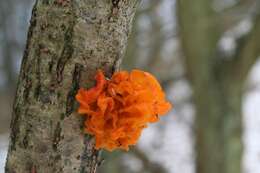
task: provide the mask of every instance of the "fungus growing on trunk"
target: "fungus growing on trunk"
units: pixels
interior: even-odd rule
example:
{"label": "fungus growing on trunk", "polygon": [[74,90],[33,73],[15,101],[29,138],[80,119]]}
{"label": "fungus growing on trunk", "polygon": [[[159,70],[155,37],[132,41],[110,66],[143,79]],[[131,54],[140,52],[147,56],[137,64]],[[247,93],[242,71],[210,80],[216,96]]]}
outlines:
{"label": "fungus growing on trunk", "polygon": [[78,111],[81,115],[85,116],[85,132],[95,136],[96,143],[95,146],[97,150],[103,148],[111,151],[118,148],[128,150],[129,145],[135,145],[139,138],[143,129],[146,128],[148,123],[153,123],[158,121],[160,116],[167,113],[171,108],[171,104],[165,100],[165,95],[160,85],[154,76],[147,72],[137,70],[133,70],[129,73],[126,71],[115,72],[110,80],[107,80],[100,69],[95,76],[96,82],[96,86],[87,90],[80,88],[75,98],[80,104]]}

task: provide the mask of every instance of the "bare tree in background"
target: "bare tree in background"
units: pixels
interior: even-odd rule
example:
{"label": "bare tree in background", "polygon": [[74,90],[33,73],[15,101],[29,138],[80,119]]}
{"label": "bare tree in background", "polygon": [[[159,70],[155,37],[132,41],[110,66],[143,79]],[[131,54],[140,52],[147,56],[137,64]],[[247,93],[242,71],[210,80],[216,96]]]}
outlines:
{"label": "bare tree in background", "polygon": [[87,1],[65,0],[38,0],[34,7],[28,37],[27,44],[22,63],[13,111],[11,139],[6,166],[5,173],[22,172],[33,172],[36,170],[37,173],[79,172],[94,173],[99,161],[98,157],[99,152],[94,149],[93,144],[93,140],[88,136],[83,136],[81,127],[83,122],[75,112],[75,106],[74,97],[79,87],[89,87],[93,82],[93,77],[97,69],[103,69],[108,77],[116,70],[123,55],[126,47],[127,39],[131,29],[131,23],[139,0],[127,0],[123,1],[117,0],[97,0]]}
{"label": "bare tree in background", "polygon": [[16,79],[12,65],[13,65],[13,59],[11,54],[12,52],[12,43],[9,37],[8,36],[8,20],[9,22],[8,17],[9,19],[8,13],[13,10],[12,6],[12,2],[8,1],[5,1],[1,0],[0,3],[1,8],[0,11],[0,29],[2,32],[2,40],[1,45],[2,43],[2,49],[3,63],[2,68],[4,68],[4,70],[3,70],[6,74],[7,83],[6,85],[10,87],[14,87],[14,86]]}
{"label": "bare tree in background", "polygon": [[[212,0],[199,0],[195,1],[185,0],[179,0],[177,5],[180,36],[182,44],[182,48],[185,58],[185,65],[188,77],[191,83],[193,91],[193,97],[196,109],[196,140],[197,162],[197,173],[241,173],[241,159],[243,146],[242,145],[242,116],[241,107],[243,91],[243,87],[248,73],[260,54],[260,22],[259,5],[258,1],[242,0],[237,4],[232,7],[219,12],[214,10]],[[223,54],[218,45],[221,38],[225,32],[239,22],[238,16],[241,16],[241,9],[247,9],[246,12],[252,12],[244,6],[248,3],[252,5],[253,13],[247,15],[251,15],[253,24],[251,31],[237,38],[235,52],[230,55]],[[230,11],[238,13],[231,15]]]}

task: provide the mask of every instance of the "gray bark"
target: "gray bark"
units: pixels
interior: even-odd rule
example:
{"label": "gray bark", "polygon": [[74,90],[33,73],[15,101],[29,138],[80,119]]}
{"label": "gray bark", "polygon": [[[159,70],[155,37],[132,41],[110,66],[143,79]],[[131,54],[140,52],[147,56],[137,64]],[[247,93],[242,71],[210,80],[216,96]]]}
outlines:
{"label": "gray bark", "polygon": [[39,173],[56,173],[60,172],[69,173],[95,173],[99,160],[99,151],[94,150],[94,140],[90,137],[83,134],[82,125],[82,119],[76,112],[77,105],[74,98],[79,87],[89,87],[93,85],[93,78],[97,69],[103,69],[107,77],[110,77],[113,72],[117,69],[121,59],[123,57],[134,14],[139,0],[38,0],[34,6],[31,21],[26,48],[24,55],[13,109],[11,138],[5,172],[8,173],[29,173],[35,170]]}

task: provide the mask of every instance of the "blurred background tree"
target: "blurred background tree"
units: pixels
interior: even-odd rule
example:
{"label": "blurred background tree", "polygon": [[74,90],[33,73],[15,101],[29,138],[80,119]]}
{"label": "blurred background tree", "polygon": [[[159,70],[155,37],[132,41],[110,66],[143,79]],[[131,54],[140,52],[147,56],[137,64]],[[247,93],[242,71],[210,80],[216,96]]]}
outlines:
{"label": "blurred background tree", "polygon": [[[105,160],[97,172],[104,173],[173,173],[177,172],[188,173],[238,173],[243,171],[247,173],[260,173],[259,163],[260,145],[260,133],[259,104],[259,82],[260,66],[256,64],[250,76],[248,74],[259,56],[260,47],[259,10],[259,0],[199,0],[195,1],[181,0],[143,0],[135,20],[133,29],[122,68],[125,69],[140,68],[151,72],[157,76],[166,90],[168,98],[174,103],[175,109],[169,115],[162,118],[161,122],[148,128],[144,133],[138,145],[128,153],[119,151],[111,153],[102,152]],[[12,95],[13,95],[20,66],[20,62],[23,52],[32,5],[35,0],[0,0],[0,114],[0,151],[4,160],[5,150],[7,143],[7,138],[2,136],[8,136],[8,129],[11,116]],[[247,104],[247,99],[252,101]]]}
{"label": "blurred background tree", "polygon": [[[242,151],[243,147],[242,142],[242,100],[244,85],[250,70],[256,61],[260,54],[260,3],[257,1],[242,0],[228,9],[214,9],[212,0],[199,0],[193,3],[188,0],[180,0],[177,5],[180,36],[182,45],[183,54],[185,58],[185,68],[193,90],[193,96],[196,112],[195,126],[196,130],[197,172],[202,173],[238,173],[242,172],[241,168]],[[243,15],[247,15],[248,19],[252,25],[246,33],[240,33],[233,37],[234,45],[233,50],[226,50],[221,48],[221,42],[236,25],[243,20]],[[240,10],[247,5],[250,3],[245,13]]]}

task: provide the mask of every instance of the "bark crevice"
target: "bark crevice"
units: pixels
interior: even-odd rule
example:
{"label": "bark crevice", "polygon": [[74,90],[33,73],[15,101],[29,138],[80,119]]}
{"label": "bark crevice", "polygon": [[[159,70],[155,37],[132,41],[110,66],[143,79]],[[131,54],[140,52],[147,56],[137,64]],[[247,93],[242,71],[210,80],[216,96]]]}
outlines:
{"label": "bark crevice", "polygon": [[88,173],[94,173],[99,163],[99,151],[94,149],[94,140],[89,136],[83,134],[83,118],[77,114],[75,98],[77,91],[80,87],[88,88],[94,84],[94,77],[97,69],[101,69],[105,72],[106,76],[111,76],[113,72],[118,68],[118,63],[123,56],[132,22],[136,8],[136,1],[129,0],[121,1],[119,9],[116,16],[116,20],[108,21],[113,5],[110,1],[104,0],[82,1],[73,0],[67,1],[60,1],[38,0],[33,9],[31,24],[28,34],[27,45],[24,54],[14,105],[11,127],[11,138],[6,165],[6,173],[20,173],[31,172],[33,167],[37,173],[77,173],[81,172]]}

